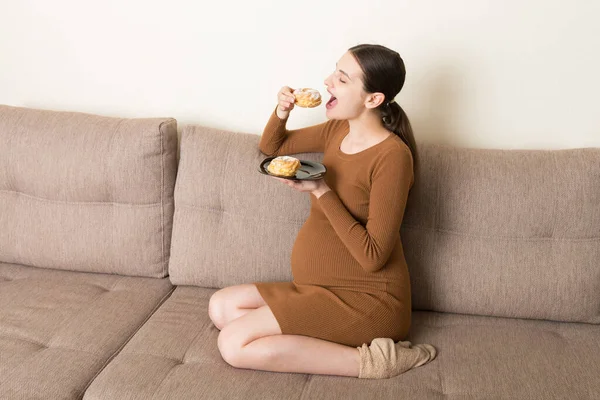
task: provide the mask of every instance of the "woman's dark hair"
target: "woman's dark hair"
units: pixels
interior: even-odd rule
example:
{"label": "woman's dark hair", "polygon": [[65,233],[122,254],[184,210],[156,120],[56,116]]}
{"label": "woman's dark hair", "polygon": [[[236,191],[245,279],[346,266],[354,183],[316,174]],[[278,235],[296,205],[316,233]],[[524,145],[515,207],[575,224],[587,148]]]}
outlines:
{"label": "woman's dark hair", "polygon": [[381,105],[376,108],[380,113],[384,127],[393,132],[405,142],[411,151],[414,163],[413,167],[415,178],[418,161],[417,149],[411,125],[406,113],[394,99],[404,85],[406,72],[404,62],[399,53],[381,45],[369,44],[361,44],[348,49],[357,61],[363,72],[363,88],[368,93],[380,92],[384,94],[385,98]]}

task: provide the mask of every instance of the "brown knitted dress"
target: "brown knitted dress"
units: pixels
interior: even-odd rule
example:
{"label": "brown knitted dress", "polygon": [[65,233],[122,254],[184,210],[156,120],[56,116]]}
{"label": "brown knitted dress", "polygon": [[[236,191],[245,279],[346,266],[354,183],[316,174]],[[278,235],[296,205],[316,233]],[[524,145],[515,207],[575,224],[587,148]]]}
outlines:
{"label": "brown knitted dress", "polygon": [[283,334],[304,335],[351,346],[359,346],[378,337],[388,337],[395,341],[404,340],[409,331],[411,318],[411,295],[409,275],[400,238],[400,228],[409,191],[413,184],[413,159],[410,149],[397,135],[392,134],[381,142],[358,153],[346,154],[340,150],[340,144],[349,131],[349,123],[344,120],[332,120],[310,127],[294,130],[286,130],[286,120],[281,120],[274,111],[267,123],[258,147],[266,155],[287,155],[306,152],[324,152],[323,163],[327,169],[324,180],[331,189],[318,199],[312,193],[310,214],[298,234],[291,253],[292,282],[253,282],[278,321]]}

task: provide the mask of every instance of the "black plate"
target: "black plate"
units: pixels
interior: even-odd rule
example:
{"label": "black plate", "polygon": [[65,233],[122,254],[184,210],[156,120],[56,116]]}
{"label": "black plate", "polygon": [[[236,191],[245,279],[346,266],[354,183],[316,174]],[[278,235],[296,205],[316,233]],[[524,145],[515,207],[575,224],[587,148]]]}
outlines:
{"label": "black plate", "polygon": [[326,172],[326,168],[323,164],[316,162],[304,160],[300,160],[301,166],[296,172],[295,176],[287,177],[289,176],[282,176],[273,174],[268,171],[267,168],[270,163],[276,157],[273,156],[265,158],[260,164],[259,167],[259,172],[263,174],[291,180],[316,180],[320,179],[324,176]]}

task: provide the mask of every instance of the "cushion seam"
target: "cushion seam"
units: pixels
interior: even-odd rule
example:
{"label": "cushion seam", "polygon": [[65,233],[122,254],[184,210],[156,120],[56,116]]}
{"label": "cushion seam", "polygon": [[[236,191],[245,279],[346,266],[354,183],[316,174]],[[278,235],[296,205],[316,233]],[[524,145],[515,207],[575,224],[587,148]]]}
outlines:
{"label": "cushion seam", "polygon": [[144,320],[121,345],[109,356],[105,362],[97,372],[88,382],[77,397],[78,399],[82,399],[90,385],[93,383],[98,376],[106,367],[121,351],[124,348],[146,323],[161,305],[168,299],[175,289],[174,285],[159,301]]}
{"label": "cushion seam", "polygon": [[[219,213],[228,214],[237,217],[245,219],[258,220],[264,222],[264,220],[258,217],[253,217],[254,213],[242,214],[238,214],[227,211],[223,209],[187,204],[182,203],[178,201],[177,206],[179,208],[188,208],[206,211],[215,213]],[[288,220],[282,219],[276,219],[269,216],[269,220],[279,222],[297,225],[301,225],[305,222],[303,221]]]}
{"label": "cushion seam", "polygon": [[35,345],[42,348],[50,348],[47,345],[42,343],[36,342],[32,340],[18,337],[2,335],[0,335],[0,338],[3,339],[17,340],[20,341]]}
{"label": "cushion seam", "polygon": [[303,400],[308,397],[304,397],[307,395],[307,391],[311,383],[312,375],[310,374],[306,374],[305,376],[306,380],[305,381],[301,392],[299,398],[299,400]]}
{"label": "cushion seam", "polygon": [[164,233],[164,174],[164,156],[165,158],[163,143],[163,133],[162,128],[165,121],[163,121],[159,126],[160,143],[161,159],[161,191],[160,195],[161,211],[161,252],[162,258],[161,262],[162,266],[162,274],[164,277],[166,273],[165,268],[165,263],[164,242],[165,238]]}
{"label": "cushion seam", "polygon": [[31,340],[17,337],[10,336],[0,335],[0,338],[4,339],[15,340],[35,345],[39,347],[38,351],[41,350],[53,349],[68,350],[75,352],[79,352],[94,355],[100,357],[104,354],[91,351],[81,349],[73,348],[62,346],[54,346],[42,344]]}
{"label": "cushion seam", "polygon": [[[120,277],[122,278],[116,280],[111,286],[111,289],[106,289],[102,292],[97,294],[94,298],[87,302],[85,309],[80,309],[75,312],[70,316],[68,320],[71,321],[75,315],[80,315],[85,312],[90,310],[92,305],[96,303],[115,287],[117,283],[121,282],[125,277]],[[51,343],[57,338],[57,333],[65,326],[61,324],[61,326],[56,327],[49,338],[47,342],[46,347],[53,347]]]}
{"label": "cushion seam", "polygon": [[510,240],[533,241],[558,241],[556,242],[565,241],[596,241],[600,240],[600,236],[587,238],[572,238],[550,237],[543,238],[541,237],[528,237],[506,236],[493,236],[479,235],[439,228],[429,228],[416,225],[402,224],[400,229],[417,230],[424,231],[439,232],[463,236],[486,239],[505,239]]}
{"label": "cushion seam", "polygon": [[179,364],[174,364],[176,365],[173,365],[157,385],[153,395],[152,395],[151,399],[154,399],[162,386],[167,379],[173,372]]}
{"label": "cushion seam", "polygon": [[100,201],[78,201],[58,200],[54,200],[40,197],[24,193],[19,191],[0,189],[0,193],[10,193],[27,197],[40,201],[50,203],[66,204],[81,205],[97,205],[110,204],[120,206],[148,207],[154,207],[162,203],[159,202],[151,203],[132,203],[122,202]]}

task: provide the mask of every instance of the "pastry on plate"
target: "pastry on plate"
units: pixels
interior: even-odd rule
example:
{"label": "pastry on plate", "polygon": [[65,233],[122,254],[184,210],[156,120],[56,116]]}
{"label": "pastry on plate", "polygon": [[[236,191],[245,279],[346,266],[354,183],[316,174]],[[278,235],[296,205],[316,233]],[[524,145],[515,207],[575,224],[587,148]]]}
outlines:
{"label": "pastry on plate", "polygon": [[286,176],[286,177],[295,176],[296,172],[301,164],[299,159],[289,156],[280,156],[271,160],[267,168],[268,172],[269,172],[275,175]]}

